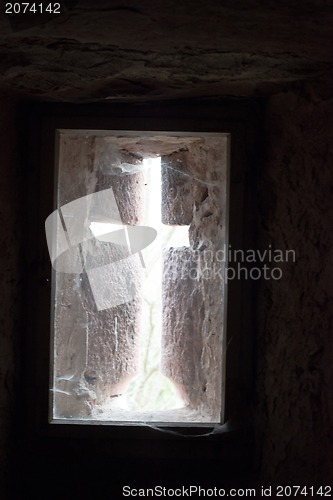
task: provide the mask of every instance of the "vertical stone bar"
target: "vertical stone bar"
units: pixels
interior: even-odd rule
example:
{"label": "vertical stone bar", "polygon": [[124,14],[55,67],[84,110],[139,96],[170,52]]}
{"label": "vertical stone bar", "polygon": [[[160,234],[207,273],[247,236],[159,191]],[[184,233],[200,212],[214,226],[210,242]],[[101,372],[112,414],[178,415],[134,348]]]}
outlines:
{"label": "vertical stone bar", "polygon": [[195,200],[200,200],[204,197],[207,190],[205,184],[196,180],[188,165],[188,157],[183,153],[175,153],[167,157],[162,157],[161,168],[162,194],[162,223],[170,225],[189,225],[192,220],[193,204]]}
{"label": "vertical stone bar", "polygon": [[163,256],[163,321],[162,358],[162,373],[172,380],[191,409],[195,410],[203,417],[218,421],[221,407],[223,312],[223,280],[213,276],[213,269],[217,270],[217,262],[208,262],[205,254],[183,247],[166,250]]}
{"label": "vertical stone bar", "polygon": [[192,250],[184,247],[167,249],[163,253],[163,281],[162,304],[163,315],[162,362],[162,372],[172,380],[180,391],[182,398],[193,407],[197,408],[199,400],[198,395],[198,387],[203,384],[203,372],[201,364],[201,355],[203,348],[202,328],[204,311],[203,310],[202,296],[195,280],[191,277],[196,268]]}
{"label": "vertical stone bar", "polygon": [[180,225],[189,224],[190,247],[172,248],[165,250],[163,258],[163,310],[162,367],[163,373],[175,383],[190,408],[209,421],[219,421],[222,403],[222,360],[224,303],[224,260],[220,258],[225,238],[225,228],[223,220],[226,198],[225,168],[226,164],[226,142],[214,139],[202,139],[185,150],[164,158],[164,170],[162,196],[163,223]]}

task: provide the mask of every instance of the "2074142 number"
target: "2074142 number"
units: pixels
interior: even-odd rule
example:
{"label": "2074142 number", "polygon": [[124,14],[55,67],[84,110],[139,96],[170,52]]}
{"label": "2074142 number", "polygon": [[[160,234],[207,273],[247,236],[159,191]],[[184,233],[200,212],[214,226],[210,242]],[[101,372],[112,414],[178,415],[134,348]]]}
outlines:
{"label": "2074142 number", "polygon": [[321,486],[316,488],[312,486],[311,487],[291,486],[276,486],[276,496],[285,498],[288,497],[293,497],[297,496],[298,498],[302,498],[302,496],[306,497],[308,496],[317,498],[324,497],[332,497],[332,486]]}
{"label": "2074142 number", "polygon": [[5,14],[49,14],[61,14],[61,4],[56,2],[57,3],[35,3],[23,2],[21,3],[17,2],[13,3],[8,1],[5,5]]}

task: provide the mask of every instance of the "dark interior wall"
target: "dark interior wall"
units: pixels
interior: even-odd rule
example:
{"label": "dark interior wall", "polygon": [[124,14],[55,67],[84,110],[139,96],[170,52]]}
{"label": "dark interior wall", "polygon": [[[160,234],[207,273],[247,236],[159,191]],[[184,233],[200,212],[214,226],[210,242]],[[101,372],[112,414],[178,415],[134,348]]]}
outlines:
{"label": "dark interior wall", "polygon": [[260,212],[258,228],[259,244],[262,248],[272,247],[280,250],[295,249],[297,261],[280,264],[284,274],[281,280],[261,282],[258,298],[257,383],[258,396],[262,403],[261,417],[265,418],[262,455],[262,475],[269,483],[298,484],[327,484],[332,480],[333,458],[332,343],[332,233],[333,223],[332,190],[333,173],[332,168],[333,100],[327,87],[305,86],[298,91],[287,91],[276,94],[269,99],[266,114],[267,156],[258,184],[258,192]]}
{"label": "dark interior wall", "polygon": [[247,95],[276,92],[282,82],[290,84],[315,78],[330,70],[333,55],[332,38],[333,11],[331,2],[327,0],[292,1],[288,0],[192,0],[186,3],[175,0],[158,0],[146,2],[139,0],[64,0],[61,5],[70,7],[61,15],[47,16],[41,19],[36,16],[0,16],[0,45],[6,50],[0,61],[0,85],[32,98],[46,100],[73,101],[133,99],[137,100],[176,98],[195,96]]}
{"label": "dark interior wall", "polygon": [[[50,22],[30,27],[21,21],[0,16],[0,89],[15,89],[16,95],[29,100],[86,102],[127,100],[132,102],[194,96],[258,96],[266,102],[265,129],[261,148],[259,174],[255,181],[256,196],[252,210],[257,216],[256,235],[258,248],[295,249],[297,262],[282,263],[283,276],[280,281],[263,281],[257,284],[256,302],[255,377],[256,398],[254,406],[259,463],[254,483],[259,484],[324,484],[332,481],[333,476],[332,325],[332,163],[333,107],[331,70],[333,13],[328,1],[315,0],[294,4],[288,1],[211,2],[196,0],[192,9],[177,1],[156,2],[152,9],[137,2],[95,1],[93,10],[87,1],[81,0],[79,7]],[[5,500],[6,458],[10,455],[11,478],[19,482],[27,463],[33,459],[35,475],[30,480],[31,485],[39,483],[40,498],[47,498],[39,466],[50,471],[49,480],[54,479],[52,470],[59,471],[64,460],[77,479],[83,471],[87,475],[96,462],[72,440],[71,448],[77,462],[71,470],[66,452],[58,443],[58,456],[53,456],[46,443],[36,452],[33,441],[20,467],[18,442],[13,440],[20,422],[15,412],[21,394],[15,381],[25,379],[20,365],[26,354],[20,346],[25,328],[20,316],[23,279],[23,183],[18,159],[21,147],[17,136],[16,103],[7,94],[0,97],[0,233],[1,243],[0,284],[1,301],[0,337],[0,499]],[[198,446],[193,460],[197,477],[203,474],[210,481]],[[163,479],[164,469],[155,470],[144,483]],[[131,459],[129,468],[139,468],[141,450],[138,444],[137,459]],[[127,456],[118,442],[122,466],[126,468]],[[105,464],[103,476],[115,480]],[[67,474],[63,468],[55,481]],[[80,481],[80,491],[84,492],[86,485]],[[214,451],[218,460],[219,450],[217,445]],[[121,478],[127,478],[126,469]]]}
{"label": "dark interior wall", "polygon": [[19,147],[17,134],[16,107],[15,101],[7,95],[0,95],[0,152],[1,158],[0,195],[0,252],[1,256],[0,267],[0,292],[1,296],[0,321],[0,455],[0,497],[5,499],[3,489],[7,472],[6,468],[10,445],[10,424],[15,401],[18,396],[16,390],[20,363],[19,358],[21,298],[21,290],[22,286],[20,253],[22,229],[21,220],[21,179],[18,159]]}
{"label": "dark interior wall", "polygon": [[[333,414],[331,395],[332,365],[332,347],[330,335],[332,325],[330,268],[332,256],[332,239],[333,215],[330,203],[332,186],[332,171],[330,167],[332,158],[333,102],[325,86],[303,85],[298,89],[281,91],[267,99],[265,115],[265,134],[259,156],[265,155],[255,183],[257,196],[252,209],[258,214],[256,230],[258,248],[293,249],[296,253],[296,261],[273,264],[281,267],[284,275],[280,281],[262,281],[258,284],[256,298],[257,303],[256,374],[255,380],[256,392],[255,414],[259,468],[252,478],[255,484],[282,484],[321,485],[330,481],[333,468],[331,446],[333,439],[331,423]],[[56,456],[52,456],[46,443],[36,451],[33,442],[20,467],[17,445],[11,444],[9,437],[15,435],[15,427],[9,432],[18,396],[15,382],[19,375],[20,343],[20,317],[22,278],[20,249],[23,245],[21,226],[22,214],[21,188],[15,102],[6,98],[1,101],[1,148],[2,156],[1,197],[2,251],[1,278],[2,282],[1,333],[1,396],[0,457],[3,465],[7,455],[11,455],[11,477],[22,477],[22,469],[28,465],[29,457],[34,461],[34,474],[30,486],[38,481],[38,463],[52,478],[52,472],[63,452],[61,444]],[[89,458],[88,452],[76,447],[74,440],[69,447],[78,461],[73,470],[78,474]],[[241,484],[243,478],[239,476],[234,482]],[[152,486],[153,480],[146,478],[146,484]],[[122,456],[122,463],[126,465],[126,457]],[[165,475],[159,470],[159,479]],[[131,457],[132,466],[137,462]]]}

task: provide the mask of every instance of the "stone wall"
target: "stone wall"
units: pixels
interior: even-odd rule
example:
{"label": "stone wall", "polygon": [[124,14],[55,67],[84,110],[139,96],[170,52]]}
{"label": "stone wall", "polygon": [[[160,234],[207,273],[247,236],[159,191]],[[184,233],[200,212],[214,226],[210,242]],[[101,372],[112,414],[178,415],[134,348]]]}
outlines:
{"label": "stone wall", "polygon": [[308,0],[304,3],[278,0],[224,0],[224,2],[192,0],[190,8],[187,2],[168,0],[144,3],[139,0],[97,0],[93,1],[81,0],[64,2],[63,14],[50,16],[0,16],[0,46],[5,47],[5,53],[0,62],[0,86],[17,90],[32,97],[46,100],[75,101],[134,99],[179,98],[193,96],[249,95],[259,90],[270,94],[283,82],[288,84],[309,78],[315,78],[331,68],[332,54],[332,28],[333,16],[332,5],[324,0]]}
{"label": "stone wall", "polygon": [[[258,481],[308,484],[328,481],[333,467],[331,450],[333,413],[332,400],[332,343],[330,339],[332,327],[330,266],[332,262],[332,154],[333,112],[331,75],[333,7],[326,0],[288,1],[193,1],[190,10],[187,4],[170,0],[144,5],[138,0],[119,2],[115,0],[88,2],[81,0],[59,17],[35,24],[16,17],[0,15],[0,89],[10,89],[27,99],[80,102],[128,100],[132,102],[196,96],[272,96],[268,101],[266,116],[266,136],[257,157],[265,156],[257,181],[258,208],[257,231],[259,248],[265,249],[269,244],[280,249],[296,249],[296,261],[283,264],[283,278],[278,282],[263,282],[257,289],[256,387],[257,403],[258,456],[261,463]],[[19,250],[22,231],[21,204],[21,179],[16,160],[18,153],[14,104],[7,95],[0,99],[0,150],[1,154],[0,199],[1,242],[0,397],[0,464],[2,472],[9,449],[9,425],[13,405],[20,399],[15,383],[20,363],[20,324],[19,311],[21,282]],[[328,86],[307,86],[304,82],[321,80],[328,78]],[[0,475],[0,497],[5,498],[1,489],[4,479]]]}
{"label": "stone wall", "polygon": [[[305,484],[328,483],[333,469],[331,448],[332,436],[333,405],[331,396],[332,366],[332,344],[331,340],[332,320],[331,303],[332,287],[329,271],[332,264],[332,237],[333,217],[331,200],[332,196],[332,160],[333,104],[328,87],[303,86],[301,89],[277,93],[269,99],[266,112],[266,138],[263,145],[266,155],[257,180],[258,210],[258,246],[263,249],[270,245],[283,250],[288,248],[296,250],[296,262],[282,264],[283,278],[279,281],[264,282],[258,287],[257,302],[257,319],[258,333],[255,358],[256,368],[258,453],[260,460],[260,471],[256,479],[258,483]],[[2,499],[6,498],[3,491],[5,459],[9,452],[9,425],[13,405],[19,396],[15,383],[19,365],[20,311],[21,272],[20,261],[21,208],[20,174],[17,162],[18,154],[14,103],[6,96],[0,103],[1,198],[0,203],[2,260],[1,264],[0,381],[0,490]]]}
{"label": "stone wall", "polygon": [[19,354],[18,349],[20,333],[20,295],[22,283],[20,276],[20,238],[22,231],[20,224],[21,182],[18,167],[18,145],[16,115],[16,103],[7,96],[0,95],[0,152],[1,158],[0,163],[1,167],[0,184],[0,246],[1,250],[0,277],[0,379],[0,497],[5,500],[4,486],[6,474],[6,468],[9,451],[9,443],[10,423],[13,417],[13,406],[18,396],[16,384],[19,364]]}
{"label": "stone wall", "polygon": [[288,248],[296,250],[296,261],[282,264],[283,276],[280,281],[262,283],[257,297],[258,319],[257,386],[260,409],[258,413],[262,419],[258,424],[262,431],[262,473],[260,479],[269,483],[313,485],[328,484],[332,478],[333,465],[332,454],[333,431],[332,368],[333,349],[332,344],[332,238],[333,218],[332,195],[332,168],[333,100],[327,88],[306,86],[302,90],[281,92],[271,97],[268,103],[266,114],[267,157],[258,182],[258,193],[260,201],[259,230],[259,246],[266,249],[268,245],[284,250]]}

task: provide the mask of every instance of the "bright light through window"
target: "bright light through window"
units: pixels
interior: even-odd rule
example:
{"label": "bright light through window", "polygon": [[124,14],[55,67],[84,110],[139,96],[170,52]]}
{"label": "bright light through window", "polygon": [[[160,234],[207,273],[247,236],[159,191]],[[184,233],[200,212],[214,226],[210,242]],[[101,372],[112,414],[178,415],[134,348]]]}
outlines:
{"label": "bright light through window", "polygon": [[228,138],[225,134],[165,133],[102,132],[64,130],[59,133],[59,158],[57,178],[57,209],[46,219],[46,233],[51,261],[54,269],[52,284],[52,347],[51,420],[67,420],[104,421],[110,423],[132,422],[203,423],[220,422],[223,409],[224,385],[225,306],[226,286],[223,279],[225,263],[219,256],[227,238],[227,188]]}
{"label": "bright light through window", "polygon": [[[126,394],[110,402],[109,408],[120,408],[131,411],[149,411],[170,410],[183,407],[184,403],[172,382],[160,372],[162,324],[162,248],[172,247],[189,246],[188,226],[168,226],[161,223],[161,157],[143,159],[143,165],[145,178],[144,217],[142,224],[153,227],[157,232],[157,238],[153,243],[142,250],[142,254],[145,267],[144,272],[144,280],[142,298],[142,317],[140,359],[140,367],[138,375],[128,388]],[[122,230],[126,226],[102,222],[90,222],[90,228],[95,237],[103,241],[103,236],[118,230]]]}

